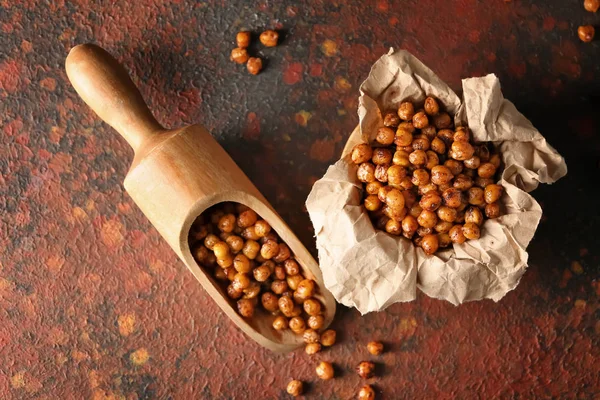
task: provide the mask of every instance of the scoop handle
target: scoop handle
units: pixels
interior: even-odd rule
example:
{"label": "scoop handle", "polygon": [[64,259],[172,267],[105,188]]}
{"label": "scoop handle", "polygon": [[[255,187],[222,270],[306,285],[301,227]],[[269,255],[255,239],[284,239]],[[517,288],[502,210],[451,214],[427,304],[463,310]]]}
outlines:
{"label": "scoop handle", "polygon": [[132,147],[136,153],[151,136],[164,130],[151,113],[137,88],[122,65],[105,50],[95,44],[83,44],[72,48],[66,60],[66,70],[68,78],[79,95],[84,101],[98,116],[121,134]]}

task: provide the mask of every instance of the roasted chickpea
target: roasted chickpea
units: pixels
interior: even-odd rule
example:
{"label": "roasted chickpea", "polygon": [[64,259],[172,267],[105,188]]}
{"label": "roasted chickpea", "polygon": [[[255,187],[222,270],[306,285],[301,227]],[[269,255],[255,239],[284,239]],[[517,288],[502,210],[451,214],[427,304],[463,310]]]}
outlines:
{"label": "roasted chickpea", "polygon": [[474,153],[474,149],[472,145],[468,142],[462,141],[454,141],[451,146],[451,157],[457,160],[464,160],[468,159],[472,157]]}
{"label": "roasted chickpea", "polygon": [[299,265],[297,261],[296,260],[292,258],[288,258],[283,262],[283,266],[287,275],[295,275],[299,274],[301,270]]}
{"label": "roasted chickpea", "polygon": [[438,218],[443,221],[449,222],[453,222],[456,220],[457,212],[456,208],[454,208],[447,206],[441,206],[437,211]]}
{"label": "roasted chickpea", "polygon": [[250,279],[247,274],[237,272],[232,282],[233,287],[238,290],[243,290],[249,287],[251,282]]}
{"label": "roasted chickpea", "polygon": [[288,320],[286,317],[282,316],[277,316],[274,320],[272,325],[275,330],[284,330],[288,328]]}
{"label": "roasted chickpea", "polygon": [[444,162],[444,166],[448,168],[453,176],[455,176],[460,175],[463,170],[463,164],[460,162],[455,160],[449,159]]}
{"label": "roasted chickpea", "polygon": [[451,171],[447,166],[438,165],[433,167],[431,171],[431,181],[437,185],[448,184],[454,177]]}
{"label": "roasted chickpea", "polygon": [[368,379],[372,378],[375,374],[375,364],[371,362],[367,361],[363,361],[358,364],[358,365],[356,369],[357,374],[362,378],[364,379]]}
{"label": "roasted chickpea", "polygon": [[449,114],[444,112],[433,117],[433,124],[438,130],[450,128],[452,125],[452,120]]}
{"label": "roasted chickpea", "polygon": [[499,203],[490,203],[485,206],[485,214],[487,218],[492,219],[496,218],[500,216],[500,207]]}
{"label": "roasted chickpea", "polygon": [[408,176],[407,176],[401,180],[398,186],[406,191],[408,191],[414,187],[414,185],[412,182],[412,178]]}
{"label": "roasted chickpea", "polygon": [[403,128],[398,128],[394,139],[394,144],[399,147],[407,146],[411,146],[413,138],[413,135],[407,130]]}
{"label": "roasted chickpea", "polygon": [[394,141],[395,137],[395,131],[390,128],[385,126],[378,129],[375,140],[379,143],[386,146],[390,145],[395,142]]}
{"label": "roasted chickpea", "polygon": [[260,253],[262,257],[268,260],[274,257],[278,254],[279,250],[279,245],[276,241],[269,240],[263,244],[261,248]]}
{"label": "roasted chickpea", "polygon": [[479,226],[473,223],[465,223],[463,226],[462,230],[463,234],[466,238],[471,240],[480,238],[480,230]]}
{"label": "roasted chickpea", "polygon": [[472,205],[481,206],[485,204],[484,197],[484,190],[478,187],[473,187],[469,189],[467,193],[467,197],[468,203]]}
{"label": "roasted chickpea", "polygon": [[412,122],[401,122],[398,127],[406,130],[412,134],[414,134],[416,130]]}
{"label": "roasted chickpea", "polygon": [[475,147],[475,155],[479,157],[481,162],[486,162],[490,160],[490,154],[488,146],[486,144],[482,144]]}
{"label": "roasted chickpea", "polygon": [[238,313],[242,316],[246,318],[250,318],[253,316],[255,307],[254,301],[251,299],[241,299],[237,301],[237,305]]}
{"label": "roasted chickpea", "polygon": [[367,344],[367,349],[370,354],[374,355],[378,355],[382,354],[384,347],[383,343],[376,341],[372,341]]}
{"label": "roasted chickpea", "polygon": [[470,189],[473,185],[473,180],[468,176],[464,174],[459,174],[454,180],[453,187],[458,190],[464,191]]}
{"label": "roasted chickpea", "polygon": [[312,329],[317,330],[322,328],[324,324],[324,317],[321,315],[315,315],[309,317],[307,322],[308,326]]}
{"label": "roasted chickpea", "polygon": [[[309,279],[303,279],[303,280],[299,282],[296,288],[296,293],[299,297],[303,299],[307,299],[311,297],[314,293],[315,284],[313,280]],[[312,328],[315,329],[319,329],[317,328]]]}
{"label": "roasted chickpea", "polygon": [[319,378],[323,380],[328,380],[333,378],[334,376],[334,370],[332,364],[328,362],[322,361],[321,361],[316,368],[316,373]]}
{"label": "roasted chickpea", "polygon": [[470,136],[469,131],[465,128],[461,127],[456,130],[454,135],[453,138],[454,141],[460,141],[469,142],[470,138]]}
{"label": "roasted chickpea", "polygon": [[586,11],[595,13],[596,12],[597,12],[600,7],[600,0],[585,0],[584,3],[584,7]]}
{"label": "roasted chickpea", "polygon": [[375,392],[373,388],[369,385],[364,385],[359,391],[358,396],[358,400],[375,400]]}
{"label": "roasted chickpea", "polygon": [[376,166],[371,163],[366,162],[361,164],[360,164],[357,171],[357,178],[362,182],[371,182],[375,181],[375,167]]}
{"label": "roasted chickpea", "polygon": [[450,232],[448,231],[444,232],[440,232],[437,236],[438,236],[439,248],[445,248],[449,246],[452,243],[449,234],[446,232]]}
{"label": "roasted chickpea", "polygon": [[217,258],[217,264],[222,268],[228,268],[232,266],[233,264],[233,258],[229,255],[225,256],[227,257],[221,258]]}
{"label": "roasted chickpea", "polygon": [[[452,222],[442,221],[443,220],[438,220],[438,221],[434,227],[434,231],[440,233],[447,233],[452,228],[453,224]],[[453,209],[452,209],[450,210],[455,210]]]}
{"label": "roasted chickpea", "polygon": [[257,298],[260,293],[261,289],[261,287],[259,283],[255,282],[251,282],[248,288],[247,288],[243,290],[244,295],[243,298],[252,299]]}
{"label": "roasted chickpea", "polygon": [[484,188],[495,183],[494,179],[492,178],[484,178],[477,176],[474,180],[475,186],[482,188]]}
{"label": "roasted chickpea", "polygon": [[491,154],[490,157],[489,161],[497,170],[500,166],[502,161],[500,155],[498,154]]}
{"label": "roasted chickpea", "polygon": [[244,49],[248,47],[250,42],[250,32],[246,31],[241,31],[237,33],[236,37],[236,41],[238,48]]}
{"label": "roasted chickpea", "polygon": [[409,153],[401,150],[397,150],[394,154],[392,161],[393,165],[398,165],[403,167],[407,167],[410,166]]}
{"label": "roasted chickpea", "polygon": [[247,60],[247,64],[246,64],[248,72],[253,75],[255,75],[259,74],[262,69],[262,62],[261,58],[255,57],[251,57]]}
{"label": "roasted chickpea", "polygon": [[232,233],[222,232],[220,234],[219,232],[219,237],[222,241],[226,241],[231,235],[232,237]]}
{"label": "roasted chickpea", "polygon": [[469,177],[473,178],[477,177],[477,170],[469,169],[465,169],[463,172],[463,174]]}
{"label": "roasted chickpea", "polygon": [[450,188],[445,190],[442,194],[443,199],[445,205],[452,208],[456,208],[460,207],[460,206],[463,201],[463,196],[461,190],[457,188]]}
{"label": "roasted chickpea", "polygon": [[389,219],[386,224],[385,229],[385,231],[389,233],[397,236],[401,234],[402,233],[401,222],[398,221],[394,219]]}
{"label": "roasted chickpea", "polygon": [[401,192],[399,190],[395,189],[390,189],[386,195],[385,202],[388,206],[392,208],[397,210],[402,209],[405,205],[405,199]]}
{"label": "roasted chickpea", "polygon": [[309,315],[317,315],[321,313],[322,309],[321,303],[317,300],[312,298],[311,299],[307,299],[303,304],[304,311]]}
{"label": "roasted chickpea", "polygon": [[209,250],[203,245],[197,245],[192,251],[194,258],[198,263],[202,264],[206,263],[205,262],[208,258],[209,254]]}
{"label": "roasted chickpea", "polygon": [[396,112],[387,112],[384,117],[384,126],[389,127],[395,128],[396,127],[400,124],[400,119]]}
{"label": "roasted chickpea", "polygon": [[424,136],[420,136],[413,139],[412,146],[413,150],[421,150],[425,151],[429,150],[430,146],[430,142],[428,138]]}
{"label": "roasted chickpea", "polygon": [[434,253],[438,250],[439,246],[439,240],[437,235],[433,234],[429,234],[424,236],[421,242],[421,247],[424,251],[426,254],[430,255]]}
{"label": "roasted chickpea", "polygon": [[304,331],[303,335],[303,339],[305,343],[318,343],[320,339],[321,335],[315,330],[309,328]]}
{"label": "roasted chickpea", "polygon": [[381,182],[378,181],[368,182],[365,189],[368,194],[373,195],[377,195],[380,188],[383,186]]}
{"label": "roasted chickpea", "polygon": [[277,254],[272,258],[274,262],[279,263],[281,263],[287,260],[291,256],[291,252],[288,246],[284,243],[279,243],[279,250]]}
{"label": "roasted chickpea", "polygon": [[260,236],[257,234],[256,230],[256,226],[252,226],[247,228],[246,229],[245,227],[241,233],[242,238],[249,240],[255,241],[260,239]]}
{"label": "roasted chickpea", "polygon": [[437,137],[444,143],[446,148],[449,149],[454,139],[453,140],[454,135],[454,131],[453,131],[449,129],[442,129],[437,132]]}
{"label": "roasted chickpea", "polygon": [[254,279],[259,282],[264,282],[268,280],[271,274],[271,270],[268,266],[264,265],[261,266],[256,268],[252,271],[253,273]]}
{"label": "roasted chickpea", "polygon": [[191,239],[194,241],[201,241],[206,238],[209,232],[209,227],[208,225],[204,225],[198,226],[194,225],[191,229],[190,234]]}
{"label": "roasted chickpea", "polygon": [[470,206],[465,212],[465,222],[468,223],[474,223],[480,226],[483,223],[484,219],[481,210],[477,207]]}
{"label": "roasted chickpea", "polygon": [[229,247],[230,251],[233,253],[237,253],[241,251],[243,247],[244,243],[243,239],[241,237],[234,235],[229,235],[225,240],[225,241]]}
{"label": "roasted chickpea", "polygon": [[[390,219],[392,219],[396,221],[400,221],[405,217],[407,213],[407,209],[403,207],[404,208],[393,208],[387,205],[385,205],[382,209],[384,215],[388,217]],[[388,220],[385,221],[386,225],[383,227],[385,230],[385,226],[387,226]]]}
{"label": "roasted chickpea", "polygon": [[214,245],[220,242],[221,242],[220,238],[217,236],[213,234],[208,234],[204,240],[204,244],[206,248],[212,251],[213,251],[214,247]]}
{"label": "roasted chickpea", "polygon": [[305,321],[300,317],[297,316],[293,317],[289,320],[289,327],[293,332],[297,334],[301,334],[305,331],[306,327]]}
{"label": "roasted chickpea", "polygon": [[[433,228],[427,228],[420,226],[419,227],[416,232],[419,237],[423,237],[430,234],[434,234],[435,232]],[[420,244],[419,245],[420,247]]]}
{"label": "roasted chickpea", "polygon": [[436,225],[437,221],[437,216],[435,212],[427,210],[424,209],[421,213],[417,219],[418,222],[421,227],[428,228],[432,228]]}
{"label": "roasted chickpea", "polygon": [[440,195],[436,192],[429,192],[424,194],[419,202],[420,207],[424,210],[433,211],[438,209],[442,203],[442,199]]}
{"label": "roasted chickpea", "polygon": [[464,166],[470,169],[478,169],[481,163],[480,159],[478,156],[475,156],[463,161]]}
{"label": "roasted chickpea", "polygon": [[427,162],[427,155],[425,151],[421,150],[415,150],[409,154],[409,161],[414,165],[425,165]]}
{"label": "roasted chickpea", "polygon": [[263,237],[269,234],[271,230],[271,227],[269,223],[264,220],[260,220],[255,223],[254,228],[256,234],[260,237],[258,238]]}
{"label": "roasted chickpea", "polygon": [[381,187],[378,193],[378,197],[380,201],[385,203],[387,198],[387,194],[392,190],[395,188],[388,186],[384,186],[382,187]]}
{"label": "roasted chickpea", "polygon": [[294,397],[296,397],[300,396],[303,392],[303,384],[301,381],[297,380],[293,380],[288,383],[288,384],[286,388],[287,393]]}
{"label": "roasted chickpea", "polygon": [[466,241],[466,237],[464,235],[462,230],[463,226],[461,225],[455,225],[450,229],[449,234],[450,238],[453,243],[460,244],[464,243]]}
{"label": "roasted chickpea", "polygon": [[336,331],[331,329],[329,329],[325,331],[320,335],[320,341],[323,346],[328,347],[333,346],[336,342]]}
{"label": "roasted chickpea", "polygon": [[481,164],[477,170],[479,176],[483,178],[492,178],[496,172],[496,168],[493,164],[489,163],[483,163],[485,164]]}
{"label": "roasted chickpea", "polygon": [[[295,304],[292,298],[291,298],[287,296],[281,296],[278,301],[279,308],[282,313],[287,317],[292,317],[294,313]],[[276,294],[278,292],[274,290],[273,290]]]}
{"label": "roasted chickpea", "polygon": [[270,312],[274,312],[278,310],[279,309],[278,300],[278,296],[271,292],[266,292],[262,294],[261,298],[261,302],[264,309]]}
{"label": "roasted chickpea", "polygon": [[280,266],[276,266],[273,270],[273,275],[276,280],[285,280],[286,276],[286,273],[284,267]]}
{"label": "roasted chickpea", "polygon": [[430,141],[431,142],[437,136],[437,132],[436,128],[432,125],[430,125],[426,127],[421,129],[421,134],[428,138]]}
{"label": "roasted chickpea", "polygon": [[271,290],[275,293],[279,295],[283,293],[288,290],[288,285],[286,281],[284,280],[274,280],[271,285]]}
{"label": "roasted chickpea", "polygon": [[242,253],[249,259],[255,259],[258,254],[260,250],[260,246],[257,241],[251,240],[247,240],[244,244],[242,249]]}
{"label": "roasted chickpea", "polygon": [[579,37],[582,42],[588,43],[592,41],[593,41],[595,34],[595,29],[593,26],[589,25],[584,25],[586,26],[579,26],[577,32]]}
{"label": "roasted chickpea", "polygon": [[413,172],[413,174],[411,182],[416,186],[423,186],[429,183],[430,177],[428,172],[424,169],[418,169]]}
{"label": "roasted chickpea", "polygon": [[503,188],[501,185],[495,184],[490,184],[486,186],[485,187],[484,192],[484,196],[485,202],[489,204],[492,203],[497,202],[500,198],[503,192]]}
{"label": "roasted chickpea", "polygon": [[375,148],[373,151],[372,162],[377,165],[388,164],[390,164],[392,159],[392,153],[390,149],[384,148]]}
{"label": "roasted chickpea", "polygon": [[239,64],[243,64],[247,62],[249,58],[248,51],[244,48],[235,48],[231,51],[230,60],[232,61]]}
{"label": "roasted chickpea", "polygon": [[401,120],[407,121],[412,120],[413,117],[415,113],[414,106],[412,102],[406,102],[402,102],[399,107],[399,108],[397,113]]}
{"label": "roasted chickpea", "polygon": [[393,165],[388,168],[387,173],[387,179],[389,184],[397,186],[401,183],[402,179],[406,177],[407,176],[407,172],[406,168],[398,165]]}
{"label": "roasted chickpea", "polygon": [[429,150],[430,151],[426,151],[427,158],[427,162],[425,166],[426,169],[430,170],[434,167],[438,165],[439,165],[439,158],[437,154],[433,151]]}
{"label": "roasted chickpea", "polygon": [[407,215],[402,221],[402,231],[406,233],[411,235],[414,234],[417,230],[419,226],[417,219],[413,216],[411,215]]}
{"label": "roasted chickpea", "polygon": [[229,286],[228,284],[226,291],[229,298],[237,300],[238,299],[243,295],[243,291],[235,287],[231,284]]}
{"label": "roasted chickpea", "polygon": [[273,30],[267,30],[263,32],[262,32],[259,38],[260,41],[264,46],[269,47],[274,47],[277,45],[278,39],[279,36],[277,32]]}
{"label": "roasted chickpea", "polygon": [[255,224],[258,218],[256,212],[250,209],[248,209],[239,214],[238,218],[237,219],[237,225],[241,228],[246,228],[251,226]]}
{"label": "roasted chickpea", "polygon": [[388,182],[387,169],[388,171],[389,165],[390,164],[380,164],[382,165],[377,165],[375,171],[375,178],[380,182],[384,182],[382,183]]}
{"label": "roasted chickpea", "polygon": [[304,277],[299,274],[297,275],[287,275],[286,280],[290,289],[295,290],[297,289],[299,283],[303,280],[304,280]]}
{"label": "roasted chickpea", "polygon": [[250,261],[245,255],[241,254],[237,254],[233,260],[233,265],[236,270],[237,271],[241,273],[246,273],[250,272],[252,268],[250,264]]}
{"label": "roasted chickpea", "polygon": [[319,343],[308,343],[307,345],[306,343],[305,350],[306,354],[311,355],[315,354],[321,351],[321,344]]}
{"label": "roasted chickpea", "polygon": [[223,269],[220,268],[216,269],[214,273],[215,279],[225,281],[227,281],[227,275],[224,269]]}
{"label": "roasted chickpea", "polygon": [[437,101],[432,97],[426,97],[424,105],[424,109],[426,114],[432,116],[437,115],[439,112],[439,105]]}
{"label": "roasted chickpea", "polygon": [[427,127],[429,124],[429,120],[425,112],[421,111],[415,114],[412,119],[412,122],[415,128],[420,129]]}
{"label": "roasted chickpea", "polygon": [[367,162],[371,159],[373,154],[373,150],[369,144],[364,143],[360,143],[353,148],[351,156],[352,161],[356,164],[361,164]]}

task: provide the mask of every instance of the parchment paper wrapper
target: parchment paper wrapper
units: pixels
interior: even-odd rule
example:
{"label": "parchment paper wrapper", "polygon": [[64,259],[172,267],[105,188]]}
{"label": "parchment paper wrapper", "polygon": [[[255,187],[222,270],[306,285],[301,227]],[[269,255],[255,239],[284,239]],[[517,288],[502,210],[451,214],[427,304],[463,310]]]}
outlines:
{"label": "parchment paper wrapper", "polygon": [[395,302],[415,300],[417,287],[429,296],[446,300],[456,305],[466,301],[488,298],[498,301],[509,291],[516,287],[527,266],[528,255],[525,249],[533,237],[542,215],[541,207],[529,193],[541,183],[552,183],[566,174],[567,168],[564,160],[511,102],[503,98],[499,81],[495,75],[463,80],[463,101],[427,67],[406,51],[391,50],[374,64],[368,77],[361,86],[358,111],[362,140],[371,143],[378,128],[384,125],[380,111],[397,109],[401,101],[410,100],[421,105],[427,96],[433,96],[440,100],[458,125],[468,125],[476,142],[492,141],[500,150],[505,164],[500,183],[504,188],[503,202],[505,214],[496,219],[484,221],[481,239],[466,242],[429,256],[407,240],[375,229],[361,203],[362,185],[356,177],[356,167],[347,155],[328,168],[325,176],[315,183],[306,203],[315,230],[318,253],[325,285],[340,303],[357,309],[363,314],[384,309]]}

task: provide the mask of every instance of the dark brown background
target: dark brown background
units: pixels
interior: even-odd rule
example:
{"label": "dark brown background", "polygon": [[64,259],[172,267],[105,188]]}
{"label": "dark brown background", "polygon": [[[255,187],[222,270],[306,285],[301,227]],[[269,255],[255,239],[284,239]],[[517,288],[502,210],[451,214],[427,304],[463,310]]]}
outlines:
{"label": "dark brown background", "polygon": [[[514,1],[491,0],[323,1],[170,1],[66,1],[0,0],[0,349],[0,399],[172,399],[191,398],[222,399],[285,398],[284,387],[292,376],[308,381],[310,398],[349,399],[363,383],[351,370],[367,354],[363,346],[371,339],[385,340],[390,350],[379,359],[380,377],[374,380],[384,399],[439,398],[598,398],[600,387],[600,303],[598,215],[600,46],[578,42],[575,29],[582,23],[600,24],[600,16],[585,12],[580,0]],[[356,124],[357,90],[373,62],[391,46],[408,49],[458,90],[461,78],[493,72],[500,76],[504,92],[566,158],[570,174],[555,185],[542,187],[535,192],[546,214],[530,249],[530,267],[518,288],[497,304],[486,300],[457,307],[421,295],[416,302],[391,306],[386,312],[360,317],[357,312],[340,307],[336,323],[341,343],[311,359],[302,352],[276,356],[249,341],[223,316],[121,188],[133,151],[83,104],[68,83],[62,64],[72,45],[93,41],[107,48],[128,66],[158,119],[171,128],[200,121],[213,133],[313,252],[312,227],[302,205],[313,183],[338,156],[346,138]],[[253,49],[267,60],[265,72],[255,77],[227,60],[237,29],[262,29],[268,27],[284,31],[282,45],[271,50]],[[320,359],[335,361],[339,377],[331,382],[315,382],[314,365]]]}

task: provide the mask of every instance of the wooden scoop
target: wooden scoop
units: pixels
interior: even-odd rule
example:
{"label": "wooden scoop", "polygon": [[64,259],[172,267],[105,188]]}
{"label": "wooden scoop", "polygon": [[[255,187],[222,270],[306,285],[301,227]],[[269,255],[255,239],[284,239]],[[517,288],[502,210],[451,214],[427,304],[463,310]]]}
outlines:
{"label": "wooden scoop", "polygon": [[125,189],[154,226],[220,307],[245,333],[263,346],[275,351],[291,351],[302,344],[302,337],[288,330],[276,332],[271,325],[274,317],[258,307],[253,318],[245,319],[239,315],[219,284],[197,264],[190,251],[188,236],[192,223],[205,210],[215,204],[228,201],[245,204],[267,221],[293,252],[306,277],[315,280],[319,288],[318,298],[324,305],[325,326],[329,325],[335,313],[336,304],[332,296],[325,288],[318,264],[273,208],[224,150],[202,126],[195,125],[173,130],[164,129],[154,118],[126,71],[112,56],[98,46],[86,44],[77,46],[70,51],[66,61],[67,74],[74,88],[85,102],[106,122],[121,134],[133,148],[135,155],[132,165],[124,181]]}

